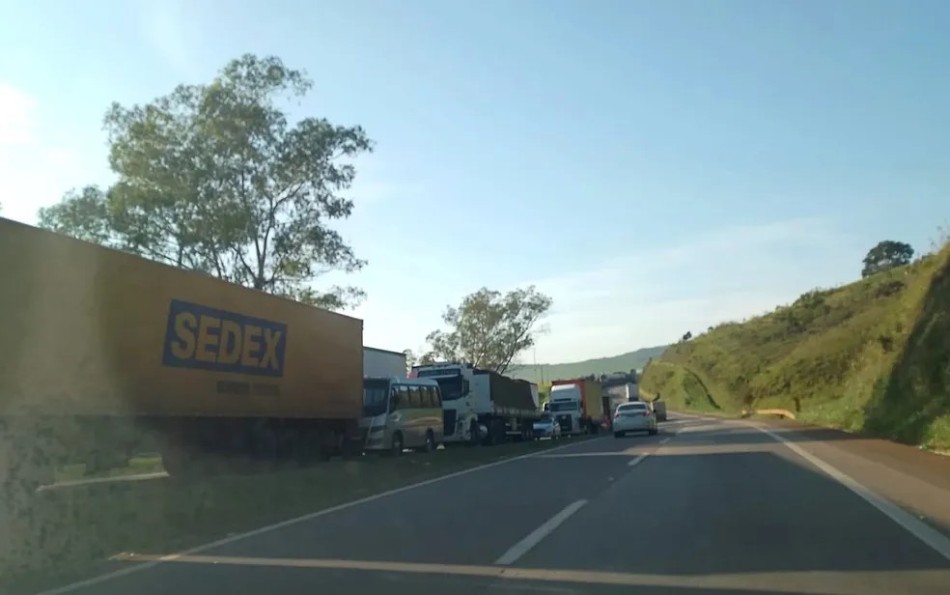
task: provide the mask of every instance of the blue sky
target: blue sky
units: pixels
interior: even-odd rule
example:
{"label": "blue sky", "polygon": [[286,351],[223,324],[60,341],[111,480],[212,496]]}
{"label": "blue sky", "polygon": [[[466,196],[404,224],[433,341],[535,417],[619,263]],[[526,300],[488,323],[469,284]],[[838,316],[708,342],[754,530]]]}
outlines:
{"label": "blue sky", "polygon": [[353,313],[365,320],[365,342],[379,347],[420,349],[445,307],[482,286],[504,290],[533,283],[556,300],[536,349],[525,360],[562,361],[607,355],[674,340],[684,332],[764,312],[814,287],[834,285],[857,278],[864,253],[880,239],[897,239],[924,250],[950,216],[950,2],[568,1],[557,0],[280,2],[179,1],[5,2],[0,27],[0,198],[4,216],[34,223],[37,208],[53,203],[70,187],[110,182],[101,117],[112,100],[125,104],[151,100],[181,82],[206,82],[227,61],[243,53],[274,54],[313,77],[316,86],[293,112],[365,127],[378,149],[359,163],[355,216],[337,226],[369,265],[359,274],[318,281],[354,283],[366,289],[369,299]]}

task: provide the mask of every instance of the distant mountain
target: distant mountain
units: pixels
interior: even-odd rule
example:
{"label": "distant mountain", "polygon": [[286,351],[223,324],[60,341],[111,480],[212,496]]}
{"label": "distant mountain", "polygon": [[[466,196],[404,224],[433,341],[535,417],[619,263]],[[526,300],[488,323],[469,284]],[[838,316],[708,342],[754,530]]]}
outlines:
{"label": "distant mountain", "polygon": [[591,359],[577,362],[553,364],[527,364],[515,366],[507,375],[535,382],[582,377],[592,374],[598,375],[616,372],[628,372],[632,369],[642,369],[651,358],[659,358],[668,346],[660,346],[644,348],[610,357]]}

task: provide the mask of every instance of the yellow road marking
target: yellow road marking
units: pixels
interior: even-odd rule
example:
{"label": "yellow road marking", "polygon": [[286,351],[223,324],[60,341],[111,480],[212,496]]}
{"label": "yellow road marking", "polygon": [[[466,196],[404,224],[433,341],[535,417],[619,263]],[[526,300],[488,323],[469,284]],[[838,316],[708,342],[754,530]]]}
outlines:
{"label": "yellow road marking", "polygon": [[844,593],[863,593],[870,581],[880,580],[906,585],[908,581],[920,580],[932,584],[944,584],[950,577],[950,570],[877,571],[857,572],[829,571],[792,571],[699,575],[671,575],[563,569],[529,568],[497,566],[334,559],[267,558],[202,555],[148,555],[128,553],[114,556],[113,560],[135,562],[155,562],[262,567],[347,570],[477,577],[508,580],[629,586],[763,591],[774,589],[777,584],[786,592],[817,594]]}

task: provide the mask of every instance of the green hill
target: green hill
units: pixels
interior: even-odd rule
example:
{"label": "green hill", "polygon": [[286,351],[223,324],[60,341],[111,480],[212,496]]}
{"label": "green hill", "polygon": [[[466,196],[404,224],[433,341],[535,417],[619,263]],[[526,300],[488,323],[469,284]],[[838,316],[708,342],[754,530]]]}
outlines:
{"label": "green hill", "polygon": [[509,371],[510,376],[536,382],[576,378],[593,374],[598,375],[616,372],[628,372],[633,369],[643,369],[651,358],[657,358],[666,350],[668,345],[644,348],[610,357],[592,359],[571,363],[526,365],[520,365]]}
{"label": "green hill", "polygon": [[950,246],[940,253],[835,289],[810,291],[790,305],[744,323],[724,323],[689,341],[673,345],[644,371],[641,387],[647,394],[659,391],[672,407],[737,413],[745,409],[781,408],[796,412],[800,420],[945,449],[950,448]]}

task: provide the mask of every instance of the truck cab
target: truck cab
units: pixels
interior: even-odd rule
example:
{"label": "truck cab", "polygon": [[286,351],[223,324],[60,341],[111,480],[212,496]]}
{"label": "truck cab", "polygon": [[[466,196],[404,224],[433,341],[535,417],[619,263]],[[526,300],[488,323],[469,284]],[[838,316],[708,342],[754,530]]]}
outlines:
{"label": "truck cab", "polygon": [[583,416],[582,407],[583,401],[580,389],[576,384],[552,385],[549,401],[547,403],[548,409],[560,426],[563,434],[578,434],[583,432],[582,423]]}
{"label": "truck cab", "polygon": [[444,439],[446,443],[456,442],[498,444],[509,439],[522,440],[533,438],[533,424],[540,416],[535,395],[529,382],[511,378],[490,370],[475,368],[469,364],[453,363],[438,363],[414,366],[411,375],[420,378],[428,378],[437,381],[442,392],[443,405]]}
{"label": "truck cab", "polygon": [[549,403],[551,411],[555,416],[561,426],[563,433],[570,434],[597,433],[604,422],[603,417],[604,398],[601,384],[589,378],[581,378],[572,380],[557,380],[552,383]]}
{"label": "truck cab", "polygon": [[487,430],[480,427],[471,388],[473,376],[473,367],[455,363],[412,366],[411,377],[432,379],[438,383],[442,398],[443,434],[445,442],[478,442]]}

